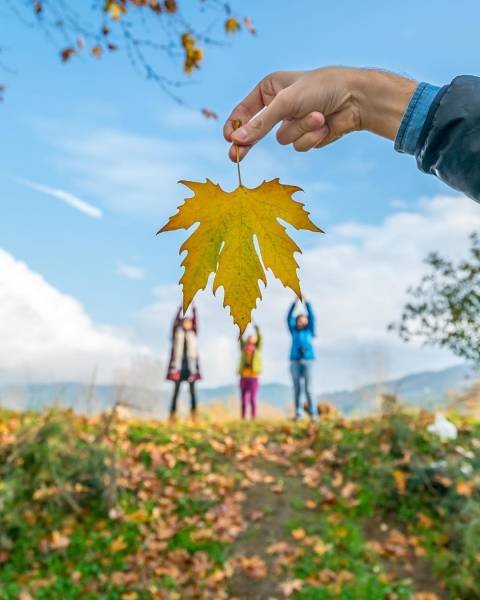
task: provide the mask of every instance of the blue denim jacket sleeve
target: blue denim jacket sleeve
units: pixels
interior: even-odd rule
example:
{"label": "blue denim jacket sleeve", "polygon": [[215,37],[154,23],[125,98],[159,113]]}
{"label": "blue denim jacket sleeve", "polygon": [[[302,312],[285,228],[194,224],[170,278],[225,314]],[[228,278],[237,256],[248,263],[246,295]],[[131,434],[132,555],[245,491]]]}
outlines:
{"label": "blue denim jacket sleeve", "polygon": [[403,118],[395,140],[395,150],[399,152],[414,155],[416,148],[418,142],[430,108],[441,88],[422,82],[417,87],[411,98]]}

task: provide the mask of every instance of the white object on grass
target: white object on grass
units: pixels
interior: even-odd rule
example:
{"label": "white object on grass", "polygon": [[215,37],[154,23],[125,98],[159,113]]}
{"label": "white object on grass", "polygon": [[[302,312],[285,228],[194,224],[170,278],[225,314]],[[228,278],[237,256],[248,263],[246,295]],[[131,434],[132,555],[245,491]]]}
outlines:
{"label": "white object on grass", "polygon": [[440,413],[435,413],[435,422],[427,427],[427,430],[431,433],[438,435],[442,440],[453,440],[457,438],[458,432],[457,428],[454,423],[446,419],[444,415]]}

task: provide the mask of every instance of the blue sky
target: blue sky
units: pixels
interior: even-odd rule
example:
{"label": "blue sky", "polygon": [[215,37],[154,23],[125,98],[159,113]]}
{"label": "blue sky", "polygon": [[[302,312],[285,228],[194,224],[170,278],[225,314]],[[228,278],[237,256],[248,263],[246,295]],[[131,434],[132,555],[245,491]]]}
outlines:
{"label": "blue sky", "polygon": [[[441,85],[460,73],[479,74],[476,41],[480,9],[477,2],[465,0],[460,7],[446,1],[387,3],[346,0],[331,4],[312,1],[231,2],[240,15],[251,15],[259,33],[255,38],[243,32],[224,45],[207,47],[205,63],[180,92],[193,106],[213,108],[220,116],[219,122],[209,121],[175,103],[150,82],[138,75],[121,52],[98,61],[84,57],[60,65],[57,51],[40,32],[23,27],[0,3],[0,42],[6,50],[2,57],[17,73],[0,72],[0,80],[8,85],[5,102],[0,108],[2,139],[0,226],[0,248],[64,296],[77,301],[94,328],[105,328],[147,353],[164,358],[170,309],[181,299],[175,284],[180,274],[177,248],[184,235],[180,233],[156,238],[154,233],[184,197],[176,179],[213,179],[230,189],[235,185],[235,167],[227,160],[227,146],[221,134],[223,120],[234,106],[262,76],[276,69],[305,69],[331,64],[382,67]],[[242,163],[243,175],[247,185],[274,177],[305,188],[302,198],[318,224],[328,232],[322,240],[310,234],[294,234],[306,250],[313,253],[324,244],[338,249],[347,242],[357,248],[380,237],[392,215],[433,214],[425,199],[456,195],[435,179],[418,173],[413,158],[395,154],[391,143],[364,133],[350,136],[329,148],[302,156],[267,139]],[[344,313],[335,314],[335,301],[328,315],[319,315],[319,381],[325,380],[324,388],[355,384],[359,366],[342,371],[339,366],[352,359],[347,340],[322,346],[322,319],[341,322]],[[386,375],[453,362],[451,355],[419,350],[398,363],[392,341],[393,365]],[[101,218],[94,218],[24,182],[30,182],[72,194],[101,211]],[[222,321],[222,346],[233,358],[235,332],[216,300],[204,313]],[[431,239],[456,253],[476,210],[461,200],[456,209],[467,221],[452,240]],[[319,288],[314,264],[303,280],[306,295],[317,294],[319,306],[327,293],[339,293],[337,288]],[[232,359],[224,365],[208,359],[210,383],[226,382]],[[181,65],[159,55],[157,66],[170,77],[180,77]],[[282,380],[283,359],[272,352],[273,367],[265,377]],[[286,296],[272,292],[263,303],[282,313]],[[384,339],[384,324],[375,323],[366,339],[373,340]],[[205,345],[211,355],[218,348],[205,323]],[[361,355],[363,334],[352,321],[350,329]],[[332,380],[322,375],[321,359],[338,373]],[[30,378],[49,375],[31,363]],[[0,372],[9,372],[9,359],[0,362]],[[355,314],[355,288],[351,287],[351,312]],[[54,376],[77,377],[74,368]],[[431,246],[420,244],[416,259]],[[339,273],[346,285],[353,274]],[[224,41],[220,22],[217,37]],[[373,293],[389,295],[388,288]],[[12,281],[3,284],[15,292]]]}

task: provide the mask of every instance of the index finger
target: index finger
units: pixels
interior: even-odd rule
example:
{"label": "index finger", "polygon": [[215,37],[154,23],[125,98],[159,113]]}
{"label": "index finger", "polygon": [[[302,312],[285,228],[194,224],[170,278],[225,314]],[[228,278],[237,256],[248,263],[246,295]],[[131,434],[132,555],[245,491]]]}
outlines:
{"label": "index finger", "polygon": [[261,91],[260,82],[233,110],[225,123],[223,131],[224,136],[227,141],[232,142],[231,137],[234,130],[233,125],[233,120],[240,120],[242,124],[245,124],[251,120],[265,105]]}

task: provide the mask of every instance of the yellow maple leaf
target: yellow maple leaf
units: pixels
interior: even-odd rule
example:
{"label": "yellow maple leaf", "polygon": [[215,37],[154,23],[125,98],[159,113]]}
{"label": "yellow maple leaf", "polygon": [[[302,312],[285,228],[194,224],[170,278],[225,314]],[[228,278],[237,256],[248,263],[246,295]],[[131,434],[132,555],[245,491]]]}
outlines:
{"label": "yellow maple leaf", "polygon": [[[187,252],[182,264],[185,270],[180,282],[183,287],[183,307],[186,311],[199,290],[205,289],[210,275],[215,272],[213,287],[214,294],[222,286],[224,291],[224,306],[229,306],[234,321],[243,333],[250,321],[251,313],[261,296],[259,280],[266,284],[266,269],[270,269],[279,280],[301,297],[301,293],[294,253],[302,251],[287,234],[279,219],[298,229],[322,232],[310,219],[309,214],[302,204],[292,199],[292,195],[302,188],[279,183],[278,179],[264,182],[256,188],[251,189],[241,185],[232,192],[226,192],[218,185],[207,179],[206,182],[180,181],[193,192],[194,196],[187,199],[177,212],[159,232],[190,228],[199,222],[198,227],[180,248],[180,253]],[[255,245],[255,238],[261,255],[261,260]]]}

